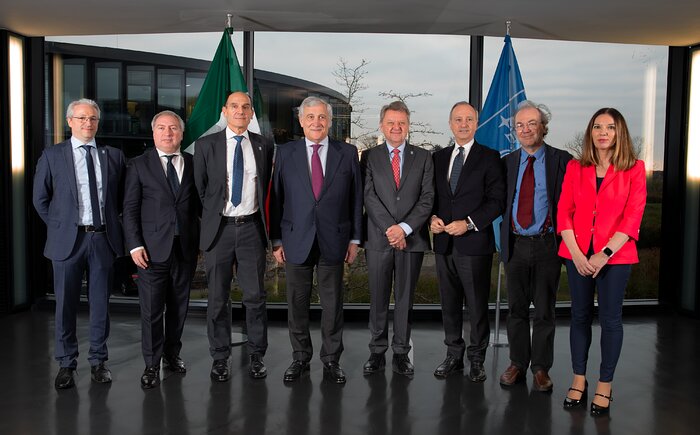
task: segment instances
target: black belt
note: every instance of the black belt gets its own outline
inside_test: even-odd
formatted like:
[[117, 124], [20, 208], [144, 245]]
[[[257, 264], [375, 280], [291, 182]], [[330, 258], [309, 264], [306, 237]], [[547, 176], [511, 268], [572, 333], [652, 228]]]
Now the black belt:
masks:
[[223, 216], [223, 222], [226, 224], [231, 224], [236, 225], [243, 224], [254, 221], [257, 217], [257, 212], [252, 214], [243, 216], [235, 216], [231, 217], [227, 216]]
[[547, 231], [549, 232], [546, 232], [535, 235], [522, 235], [515, 233], [512, 234], [516, 237], [516, 239], [538, 240], [539, 240], [543, 239], [549, 235], [555, 233]]
[[85, 232], [97, 233], [101, 233], [106, 231], [105, 226], [96, 227], [91, 225], [84, 226], [80, 225], [78, 227], [78, 231]]

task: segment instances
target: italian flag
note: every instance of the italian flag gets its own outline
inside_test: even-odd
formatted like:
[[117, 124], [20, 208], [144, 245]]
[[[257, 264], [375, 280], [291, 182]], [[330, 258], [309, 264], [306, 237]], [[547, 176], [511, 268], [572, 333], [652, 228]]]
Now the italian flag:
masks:
[[[221, 111], [226, 102], [227, 94], [234, 91], [249, 92], [231, 40], [232, 28], [227, 28], [223, 33], [221, 39], [191, 115], [187, 121], [183, 141], [186, 152], [194, 154], [194, 142], [200, 137], [218, 132], [226, 128], [226, 120]], [[249, 130], [256, 133], [261, 132], [256, 117], [253, 118], [249, 126]]]

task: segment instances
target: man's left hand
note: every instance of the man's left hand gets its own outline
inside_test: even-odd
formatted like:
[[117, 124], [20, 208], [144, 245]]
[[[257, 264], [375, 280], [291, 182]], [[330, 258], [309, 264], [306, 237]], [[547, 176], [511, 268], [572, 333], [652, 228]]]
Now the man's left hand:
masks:
[[458, 236], [462, 235], [466, 233], [468, 228], [467, 221], [465, 220], [456, 220], [445, 226], [445, 232], [452, 236]]
[[358, 247], [358, 245], [354, 243], [349, 243], [348, 248], [346, 253], [345, 262], [349, 264], [353, 263], [357, 255]]

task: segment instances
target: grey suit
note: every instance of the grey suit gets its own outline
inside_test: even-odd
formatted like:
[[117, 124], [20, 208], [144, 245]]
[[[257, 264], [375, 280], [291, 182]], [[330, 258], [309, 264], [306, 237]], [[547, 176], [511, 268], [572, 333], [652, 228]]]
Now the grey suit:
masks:
[[202, 225], [200, 245], [205, 257], [208, 285], [207, 325], [211, 356], [216, 360], [228, 358], [230, 351], [231, 322], [230, 289], [234, 265], [243, 294], [242, 302], [246, 310], [246, 321], [249, 354], [264, 355], [267, 347], [267, 328], [266, 293], [264, 288], [265, 254], [268, 243], [265, 221], [265, 206], [270, 178], [274, 146], [271, 141], [259, 135], [249, 132], [249, 137], [255, 159], [257, 212], [243, 223], [227, 218], [222, 214], [228, 197], [228, 184], [226, 130], [196, 140], [194, 162], [195, 183], [202, 203]]
[[[430, 250], [427, 221], [432, 211], [434, 196], [434, 174], [432, 158], [428, 151], [408, 144], [404, 148], [400, 182], [398, 189], [394, 179], [389, 151], [385, 143], [362, 153], [362, 162], [367, 231], [364, 246], [366, 251], [369, 275], [369, 285], [371, 301], [369, 326], [371, 337], [369, 346], [372, 353], [385, 353], [388, 347], [388, 309], [393, 284], [395, 302], [392, 349], [395, 354], [404, 354], [410, 351], [410, 317], [415, 289], [425, 251]], [[406, 249], [400, 250], [391, 247], [385, 234], [388, 228], [399, 223], [406, 223], [413, 231], [406, 238]]]

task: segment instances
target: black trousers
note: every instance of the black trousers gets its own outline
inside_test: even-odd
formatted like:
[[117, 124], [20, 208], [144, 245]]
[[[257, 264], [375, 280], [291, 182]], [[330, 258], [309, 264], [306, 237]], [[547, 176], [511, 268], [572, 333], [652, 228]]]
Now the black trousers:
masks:
[[260, 236], [262, 223], [259, 218], [252, 221], [240, 224], [232, 223], [222, 223], [213, 248], [204, 252], [208, 285], [207, 332], [210, 345], [210, 354], [214, 360], [229, 358], [232, 326], [230, 295], [234, 267], [243, 294], [242, 299], [246, 314], [246, 324], [248, 339], [247, 348], [249, 354], [264, 355], [268, 346], [267, 331], [266, 292], [264, 285], [264, 276], [266, 260], [264, 246]]
[[139, 300], [141, 312], [142, 344], [142, 352], [145, 364], [149, 366], [160, 365], [162, 355], [178, 356], [182, 346], [181, 339], [188, 309], [191, 284], [196, 266], [196, 257], [186, 262], [180, 242], [177, 237], [174, 241], [170, 257], [165, 262], [150, 262], [147, 269], [138, 268], [138, 278]]
[[[555, 313], [556, 293], [560, 278], [562, 262], [557, 253], [557, 242], [554, 233], [549, 233], [542, 237], [516, 237], [510, 260], [505, 265], [509, 312], [507, 322], [507, 329], [511, 362], [525, 371], [529, 366], [533, 372], [540, 370], [548, 371], [553, 363], [553, 348], [555, 329]], [[532, 321], [532, 336], [530, 336], [530, 303], [534, 304], [534, 313]]]
[[456, 358], [463, 358], [465, 351], [465, 343], [462, 337], [463, 321], [463, 309], [465, 300], [470, 322], [470, 337], [469, 344], [466, 348], [467, 358], [472, 362], [483, 363], [489, 340], [490, 328], [488, 316], [488, 301], [490, 289], [490, 278], [493, 255], [475, 256], [467, 256], [453, 253], [446, 255], [436, 254], [436, 261], [438, 280], [441, 300], [443, 323], [448, 354]]
[[321, 324], [322, 343], [320, 357], [323, 362], [338, 361], [343, 350], [342, 334], [344, 321], [343, 316], [343, 279], [344, 263], [330, 263], [321, 256], [317, 241], [314, 241], [310, 254], [304, 263], [298, 264], [286, 263], [287, 300], [288, 304], [288, 325], [294, 360], [310, 361], [313, 351], [309, 328], [309, 311], [314, 269], [316, 268], [319, 296], [322, 309]]
[[371, 336], [369, 346], [371, 353], [386, 353], [388, 346], [388, 319], [390, 299], [393, 287], [395, 305], [393, 319], [393, 336], [391, 345], [394, 354], [407, 354], [410, 350], [411, 318], [415, 289], [424, 256], [424, 252], [409, 252], [393, 249], [382, 251], [368, 250], [366, 252], [369, 277], [370, 303], [369, 329]]

